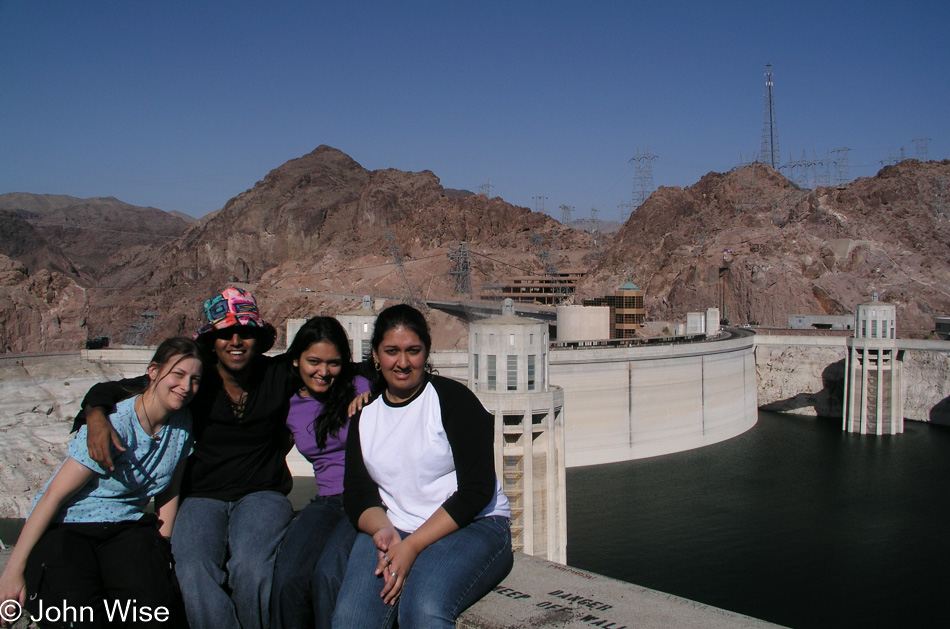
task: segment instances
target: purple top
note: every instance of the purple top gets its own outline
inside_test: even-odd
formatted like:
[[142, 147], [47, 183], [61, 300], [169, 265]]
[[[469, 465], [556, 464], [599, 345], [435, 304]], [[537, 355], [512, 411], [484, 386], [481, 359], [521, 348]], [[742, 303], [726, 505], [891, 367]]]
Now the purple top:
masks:
[[[326, 446], [322, 450], [318, 448], [312, 424], [323, 408], [323, 404], [313, 398], [301, 396], [298, 391], [291, 399], [286, 423], [292, 433], [297, 450], [312, 464], [320, 495], [325, 496], [342, 494], [343, 490], [345, 447], [349, 421], [335, 434], [328, 435]], [[354, 386], [358, 395], [370, 390], [370, 383], [361, 376], [355, 376]]]

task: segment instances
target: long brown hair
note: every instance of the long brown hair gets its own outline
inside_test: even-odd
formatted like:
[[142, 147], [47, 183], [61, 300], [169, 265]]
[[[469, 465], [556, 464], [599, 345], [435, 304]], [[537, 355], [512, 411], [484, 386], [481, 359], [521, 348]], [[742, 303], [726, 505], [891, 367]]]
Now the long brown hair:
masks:
[[[183, 337], [171, 337], [162, 342], [158, 347], [148, 365], [157, 364], [161, 372], [172, 358], [179, 357], [170, 368], [164, 371], [163, 377], [169, 373], [173, 367], [183, 360], [189, 358], [197, 359], [204, 365], [204, 354], [196, 342], [189, 338]], [[128, 394], [135, 395], [142, 394], [157, 382], [148, 381], [140, 387], [128, 390]]]

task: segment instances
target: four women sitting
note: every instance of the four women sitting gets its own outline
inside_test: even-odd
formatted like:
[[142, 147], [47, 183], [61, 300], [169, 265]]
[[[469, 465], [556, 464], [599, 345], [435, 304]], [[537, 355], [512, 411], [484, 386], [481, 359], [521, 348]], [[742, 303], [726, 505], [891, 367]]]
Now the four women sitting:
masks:
[[[498, 584], [511, 569], [510, 508], [494, 473], [493, 418], [466, 386], [430, 373], [431, 338], [423, 315], [408, 305], [391, 306], [378, 315], [372, 341], [375, 383], [358, 376], [343, 327], [332, 317], [314, 317], [301, 328], [285, 356], [265, 357], [275, 338], [274, 329], [260, 318], [253, 296], [230, 287], [204, 304], [207, 324], [194, 335], [209, 364], [199, 393], [196, 387], [202, 364], [196, 351], [164, 355], [160, 346], [146, 377], [93, 386], [83, 403], [87, 423], [70, 446], [70, 457], [39, 498], [0, 582], [0, 597], [58, 597], [70, 602], [131, 596], [139, 601], [165, 601], [175, 611], [178, 578], [190, 627], [391, 627], [453, 627], [459, 614]], [[172, 536], [173, 575], [166, 555], [143, 571], [144, 556], [102, 542], [131, 528], [150, 530], [159, 541], [157, 519], [164, 537]], [[286, 495], [292, 482], [285, 460], [291, 437], [313, 468], [319, 494], [295, 516]], [[82, 544], [107, 555], [96, 578], [50, 577], [52, 561], [74, 564]], [[130, 522], [137, 525], [111, 524], [105, 532], [74, 531], [59, 522]], [[162, 476], [142, 472], [141, 457], [161, 458], [172, 470]], [[133, 502], [119, 490], [97, 491], [110, 483], [124, 486], [139, 473]], [[350, 421], [346, 409], [354, 398], [370, 402]], [[164, 589], [126, 578], [130, 571], [164, 583]], [[149, 497], [156, 494], [158, 518], [142, 515]], [[89, 583], [84, 589], [57, 589], [63, 583]], [[146, 389], [133, 400], [126, 400], [132, 386]], [[136, 590], [113, 589], [115, 580]], [[160, 443], [162, 456], [147, 453]], [[169, 447], [172, 433], [181, 436]], [[178, 509], [179, 486], [184, 499]]]

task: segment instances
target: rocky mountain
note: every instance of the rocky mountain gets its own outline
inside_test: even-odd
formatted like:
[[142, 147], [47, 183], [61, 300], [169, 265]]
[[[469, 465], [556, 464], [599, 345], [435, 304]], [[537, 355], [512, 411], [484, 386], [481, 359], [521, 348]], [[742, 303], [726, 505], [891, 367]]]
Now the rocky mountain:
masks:
[[933, 316], [950, 314], [950, 161], [923, 163], [909, 160], [881, 170], [876, 177], [859, 179], [843, 186], [801, 190], [779, 173], [763, 165], [748, 166], [723, 174], [711, 173], [689, 188], [660, 188], [627, 221], [584, 284], [583, 291], [591, 295], [611, 290], [629, 277], [646, 291], [647, 307], [652, 318], [671, 319], [690, 311], [718, 305], [732, 322], [785, 326], [788, 314], [847, 314], [877, 293], [881, 300], [897, 304], [901, 332], [925, 332], [933, 329]]
[[86, 321], [87, 307], [85, 291], [73, 278], [66, 274], [41, 268], [33, 272], [22, 262], [0, 254], [0, 353], [24, 353], [75, 350], [81, 348], [87, 337]]
[[[4, 323], [4, 351], [79, 344], [88, 337], [109, 336], [114, 342], [152, 343], [169, 334], [189, 334], [198, 326], [201, 302], [231, 282], [251, 286], [261, 302], [264, 316], [281, 329], [286, 318], [338, 313], [356, 307], [364, 294], [395, 299], [457, 299], [450, 256], [464, 241], [470, 253], [472, 282], [476, 291], [482, 284], [498, 284], [510, 276], [541, 272], [545, 265], [592, 270], [579, 289], [578, 298], [608, 295], [629, 278], [645, 289], [651, 319], [681, 320], [685, 312], [718, 305], [732, 322], [785, 326], [788, 313], [846, 314], [876, 291], [881, 299], [898, 304], [900, 332], [932, 330], [932, 316], [950, 312], [950, 236], [948, 188], [950, 162], [907, 161], [844, 186], [802, 190], [763, 164], [723, 173], [711, 173], [689, 188], [660, 188], [606, 241], [496, 198], [443, 188], [433, 172], [369, 171], [338, 150], [323, 145], [311, 153], [283, 164], [222, 208], [187, 226], [177, 236], [142, 235], [135, 217], [113, 232], [137, 232], [141, 240], [122, 245], [96, 269], [95, 284], [69, 273], [62, 259], [13, 257], [11, 240], [23, 243], [20, 249], [40, 251], [43, 242], [69, 245], [62, 250], [70, 260], [81, 243], [65, 229], [0, 241], [0, 252], [9, 259], [0, 266], [0, 318]], [[77, 204], [70, 198], [40, 196], [32, 208], [19, 199], [19, 215], [31, 212], [30, 222]], [[462, 325], [434, 312], [440, 349], [463, 346], [466, 337]], [[11, 323], [26, 303], [41, 319]], [[13, 202], [0, 194], [0, 207]]]
[[25, 219], [10, 211], [0, 210], [0, 353], [17, 352], [50, 351], [79, 348], [85, 339], [85, 322], [86, 308], [84, 291], [79, 285], [89, 279], [76, 269], [71, 260], [57, 246], [46, 241]]
[[[338, 312], [355, 307], [364, 293], [395, 298], [449, 298], [454, 290], [449, 253], [464, 241], [473, 255], [473, 283], [496, 282], [513, 273], [539, 272], [545, 258], [563, 266], [580, 266], [591, 245], [589, 236], [561, 225], [549, 217], [481, 195], [443, 189], [433, 172], [369, 171], [338, 150], [323, 145], [306, 156], [287, 162], [217, 211], [192, 224], [180, 237], [156, 246], [130, 250], [111, 259], [102, 274], [102, 285], [90, 299], [90, 333], [122, 337], [126, 331], [147, 326], [150, 340], [169, 334], [189, 332], [197, 327], [201, 301], [229, 283], [253, 284], [269, 319], [279, 326], [288, 317], [312, 316], [315, 312]], [[317, 294], [301, 293], [304, 289], [352, 296], [348, 303], [333, 303]]]
[[164, 242], [183, 233], [189, 223], [182, 218], [155, 208], [134, 206], [111, 197], [83, 199], [62, 195], [40, 195], [24, 193], [0, 194], [0, 207], [14, 212], [23, 218], [47, 241], [55, 244], [70, 258], [77, 269], [91, 278], [97, 277], [106, 260], [117, 251]]
[[25, 219], [18, 213], [8, 210], [0, 209], [0, 254], [20, 263], [27, 274], [43, 269], [64, 274], [79, 282], [83, 277], [70, 258], [55, 244], [49, 242]]

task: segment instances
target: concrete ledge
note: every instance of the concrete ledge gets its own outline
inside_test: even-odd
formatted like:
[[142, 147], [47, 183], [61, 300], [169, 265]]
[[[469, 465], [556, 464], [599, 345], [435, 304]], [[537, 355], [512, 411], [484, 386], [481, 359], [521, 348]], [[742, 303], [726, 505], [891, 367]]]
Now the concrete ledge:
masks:
[[468, 629], [509, 629], [535, 627], [626, 629], [636, 627], [640, 629], [694, 628], [699, 629], [759, 628], [779, 626], [763, 621], [567, 566], [516, 553], [514, 568], [506, 580], [459, 618], [456, 627]]
[[[681, 629], [731, 629], [746, 628], [761, 629], [778, 626], [746, 616], [726, 611], [682, 598], [630, 584], [581, 570], [516, 553], [514, 568], [506, 580], [461, 616], [456, 625], [461, 629], [509, 629], [535, 627], [625, 629], [666, 629], [670, 627]], [[11, 549], [0, 550], [0, 570], [6, 565]], [[21, 629], [27, 625], [22, 619], [13, 629]]]

